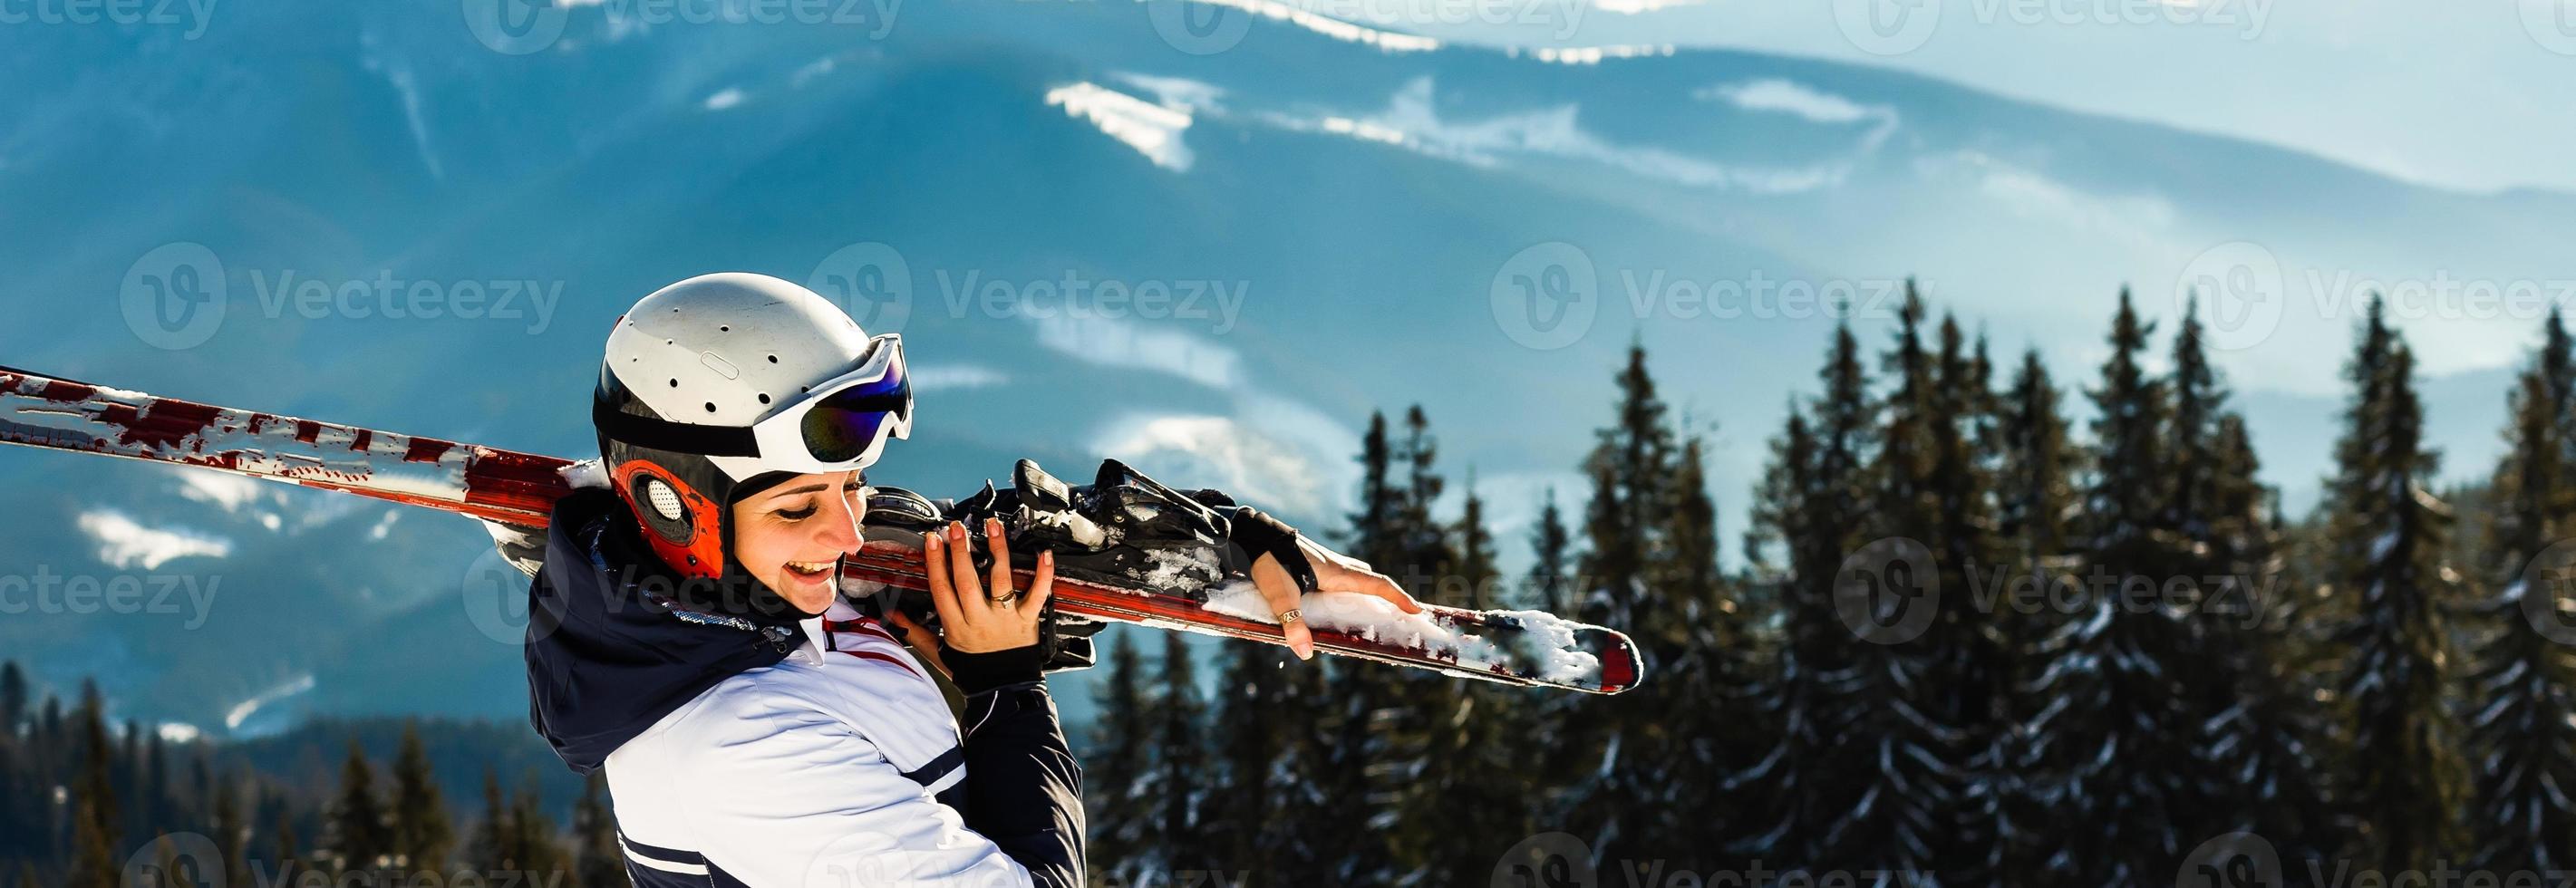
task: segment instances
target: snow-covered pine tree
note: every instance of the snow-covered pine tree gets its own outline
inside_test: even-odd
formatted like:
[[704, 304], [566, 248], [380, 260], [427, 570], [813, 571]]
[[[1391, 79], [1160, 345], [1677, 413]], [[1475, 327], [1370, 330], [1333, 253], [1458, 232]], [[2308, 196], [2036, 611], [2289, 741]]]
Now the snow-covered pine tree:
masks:
[[2351, 856], [2356, 866], [2389, 872], [2431, 867], [2438, 858], [2458, 852], [2454, 817], [2464, 799], [2456, 733], [2442, 701], [2448, 645], [2446, 621], [2438, 604], [2453, 579], [2440, 559], [2450, 515], [2423, 485], [2435, 473], [2436, 457], [2422, 446], [2422, 409], [2413, 389], [2411, 354], [2385, 323], [2383, 304], [2374, 297], [2349, 374], [2357, 389], [2334, 486], [2333, 526], [2341, 556], [2336, 562], [2338, 595], [2352, 596], [2357, 615], [2337, 636], [2351, 651], [2339, 682], [2340, 701], [2348, 708], [2350, 748], [2340, 806], [2357, 820]]
[[2553, 312], [2546, 326], [2545, 342], [2511, 394], [2507, 450], [2491, 482], [2498, 507], [2489, 512], [2487, 568], [2499, 593], [2479, 608], [2490, 637], [2474, 660], [2467, 693], [2469, 748], [2475, 793], [2469, 820], [2473, 867], [2493, 872], [2565, 870], [2576, 866], [2576, 722], [2576, 651], [2545, 634], [2533, 615], [2570, 624], [2567, 578], [2576, 562], [2555, 545], [2571, 528], [2571, 493], [2576, 493], [2576, 474], [2567, 462], [2571, 389], [2576, 391], [2576, 355], [2561, 319]]
[[[1894, 382], [1883, 403], [1884, 439], [1870, 467], [1870, 519], [1864, 525], [1869, 541], [1902, 540], [1901, 559], [1845, 562], [1832, 577], [1835, 583], [1882, 583], [1908, 607], [1939, 607], [1918, 636], [1890, 641], [1853, 638], [1849, 645], [1863, 702], [1854, 728], [1841, 734], [1830, 759], [1856, 772], [1862, 786], [1857, 802], [1828, 821], [1823, 838], [1822, 863], [1835, 868], [1920, 873], [1935, 872], [1957, 831], [1952, 819], [1963, 772], [1957, 767], [1963, 738], [1954, 721], [1953, 676], [1939, 672], [1963, 622], [1947, 611], [1967, 605], [1963, 586], [1924, 602], [1898, 586], [1942, 582], [1915, 572], [1949, 573], [1959, 568], [1944, 559], [1939, 482], [1935, 477], [1950, 421], [1939, 413], [1936, 357], [1923, 344], [1924, 304], [1909, 282], [1891, 348], [1882, 356], [1882, 368]], [[1880, 572], [1866, 578], [1846, 575], [1845, 569]], [[1913, 553], [1930, 554], [1932, 563], [1920, 563]]]
[[[1989, 869], [1998, 885], [2067, 884], [2074, 876], [2074, 861], [2059, 854], [2052, 839], [2064, 826], [2051, 818], [2077, 761], [2075, 751], [2037, 730], [2043, 716], [2057, 705], [2056, 700], [2026, 689], [2039, 674], [2034, 667], [2063, 651], [2067, 617], [2041, 602], [2036, 606], [2003, 602], [1991, 626], [1999, 645], [2015, 653], [2016, 664], [1999, 709], [2007, 724], [1992, 736], [1981, 770], [1984, 776], [1975, 799], [1991, 824]], [[2061, 395], [2036, 350], [2026, 351], [2000, 406], [1997, 423], [1996, 532], [2009, 559], [1995, 568], [2015, 574], [2003, 578], [2005, 595], [2019, 594], [2014, 583], [2040, 593], [2067, 569], [2071, 542], [2068, 518], [2075, 500], [2076, 452], [2068, 443], [2068, 424], [2061, 412]]]
[[2167, 536], [2157, 532], [2168, 486], [2163, 446], [2169, 405], [2162, 385], [2146, 373], [2141, 361], [2152, 327], [2140, 319], [2125, 288], [2115, 314], [2100, 388], [2093, 390], [2092, 471], [2084, 487], [2079, 546], [2085, 558], [2086, 601], [2029, 691], [2050, 702], [2033, 727], [2071, 768], [2050, 800], [2051, 823], [2084, 825], [2066, 834], [2058, 849], [2084, 885], [2130, 885], [2173, 878], [2188, 847], [2174, 825], [2173, 788], [2190, 769], [2192, 727], [2181, 723], [2175, 665], [2180, 625], [2160, 599], [2166, 580], [2183, 572]]
[[1162, 632], [1161, 681], [1151, 700], [1148, 718], [1150, 761], [1141, 794], [1150, 807], [1151, 826], [1143, 859], [1149, 863], [1147, 879], [1178, 884], [1215, 870], [1201, 817], [1209, 760], [1205, 723], [1206, 708], [1202, 700], [1187, 633]]
[[1094, 690], [1097, 712], [1084, 761], [1088, 852], [1090, 868], [1103, 881], [1131, 883], [1140, 877], [1156, 813], [1145, 789], [1152, 764], [1152, 709], [1145, 690], [1142, 657], [1130, 631], [1111, 628], [1106, 676]]
[[[1392, 768], [1401, 764], [1397, 722], [1404, 717], [1396, 708], [1408, 705], [1399, 674], [1390, 667], [1356, 660], [1330, 663], [1331, 740], [1322, 749], [1332, 757], [1330, 767], [1306, 775], [1317, 782], [1326, 819], [1313, 825], [1325, 872], [1319, 877], [1345, 884], [1386, 884], [1396, 876], [1389, 826], [1402, 778]], [[1382, 414], [1373, 414], [1357, 460], [1362, 468], [1358, 505], [1342, 537], [1345, 552], [1403, 582], [1411, 555], [1404, 523], [1406, 490], [1395, 473], [1403, 459]]]
[[1835, 609], [1832, 586], [1845, 558], [1865, 539], [1860, 534], [1868, 519], [1863, 478], [1877, 434], [1877, 413], [1856, 339], [1846, 321], [1837, 325], [1821, 376], [1824, 392], [1805, 413], [1793, 407], [1782, 435], [1774, 441], [1771, 476], [1756, 507], [1753, 534], [1779, 549], [1785, 570], [1769, 580], [1782, 615], [1783, 639], [1765, 708], [1756, 712], [1773, 741], [1726, 783], [1728, 792], [1748, 794], [1747, 810], [1764, 812], [1766, 819], [1747, 823], [1733, 849], [1781, 869], [1813, 869], [1839, 865], [1825, 856], [1829, 826], [1856, 806], [1865, 785], [1853, 768], [1833, 756], [1861, 712], [1852, 650], [1859, 643]]
[[1943, 593], [1940, 613], [1948, 643], [1931, 653], [1937, 720], [1958, 732], [1939, 747], [1948, 757], [1939, 764], [1950, 793], [1940, 821], [1947, 825], [1934, 847], [1934, 866], [1947, 883], [1970, 884], [1993, 882], [1994, 821], [1982, 811], [1994, 791], [1987, 753], [2010, 724], [2004, 709], [2019, 652], [2003, 644], [1996, 628], [2002, 616], [1997, 609], [1980, 608], [1974, 586], [2010, 558], [1995, 534], [1992, 443], [1996, 409], [1983, 337], [1971, 348], [1955, 318], [1946, 314], [1941, 324], [1931, 400], [1933, 460], [1926, 486], [1931, 495], [1935, 553]]

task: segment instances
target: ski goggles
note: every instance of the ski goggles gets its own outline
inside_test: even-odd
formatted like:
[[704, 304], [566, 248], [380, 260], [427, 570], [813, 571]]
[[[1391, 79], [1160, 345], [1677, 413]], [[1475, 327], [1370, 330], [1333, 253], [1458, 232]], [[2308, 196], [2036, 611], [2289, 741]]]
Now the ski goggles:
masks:
[[912, 419], [913, 401], [899, 333], [876, 336], [855, 366], [844, 374], [809, 387], [802, 398], [745, 427], [688, 424], [629, 413], [603, 405], [594, 408], [594, 422], [606, 437], [640, 447], [719, 458], [729, 457], [756, 460], [762, 472], [824, 473], [867, 468], [879, 458], [888, 438], [908, 438]]
[[876, 336], [858, 366], [844, 375], [814, 386], [806, 397], [756, 422], [750, 429], [764, 470], [821, 473], [868, 467], [878, 460], [889, 437], [909, 438], [913, 401], [899, 333]]

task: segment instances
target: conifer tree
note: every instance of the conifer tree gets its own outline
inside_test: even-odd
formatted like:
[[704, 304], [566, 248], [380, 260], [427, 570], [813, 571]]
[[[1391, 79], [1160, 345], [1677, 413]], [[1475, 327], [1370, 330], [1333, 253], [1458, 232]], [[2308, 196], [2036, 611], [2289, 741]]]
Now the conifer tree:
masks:
[[1200, 804], [1208, 763], [1204, 733], [1205, 711], [1187, 638], [1183, 633], [1162, 633], [1162, 683], [1151, 708], [1151, 746], [1153, 750], [1149, 798], [1154, 803], [1151, 859], [1165, 878], [1177, 881], [1189, 878], [1180, 874], [1209, 871]]
[[80, 705], [75, 715], [79, 722], [78, 759], [82, 773], [71, 794], [73, 821], [66, 884], [72, 888], [109, 888], [118, 884], [121, 876], [116, 851], [120, 836], [113, 773], [117, 753], [106, 726], [104, 702], [94, 682], [84, 680]]
[[1129, 632], [1112, 630], [1107, 675], [1095, 691], [1098, 713], [1092, 729], [1091, 753], [1083, 759], [1089, 823], [1087, 851], [1093, 868], [1106, 879], [1124, 882], [1137, 880], [1150, 837], [1148, 771], [1151, 766], [1151, 704], [1145, 692], [1142, 659]]
[[2500, 507], [2489, 513], [2490, 570], [2499, 593], [2479, 608], [2493, 636], [2478, 654], [2468, 689], [2469, 745], [2474, 777], [2473, 864], [2481, 870], [2546, 872], [2576, 867], [2576, 723], [2576, 652], [2546, 630], [2576, 624], [2566, 581], [2576, 562], [2559, 542], [2571, 528], [2569, 495], [2576, 490], [2576, 474], [2567, 463], [2571, 381], [2576, 379], [2576, 353], [2561, 320], [2552, 313], [2543, 346], [2512, 392], [2507, 452], [2491, 482]]
[[2050, 813], [2052, 822], [2086, 824], [2071, 836], [2064, 857], [2080, 885], [2124, 885], [2171, 877], [2190, 846], [2175, 825], [2174, 775], [2189, 773], [2193, 726], [2182, 724], [2181, 688], [2174, 670], [2181, 627], [2160, 597], [2170, 579], [2187, 570], [2160, 525], [2170, 495], [2164, 450], [2171, 398], [2161, 382], [2148, 375], [2141, 361], [2153, 326], [2140, 320], [2124, 288], [2113, 322], [2100, 388], [2093, 390], [2093, 470], [2084, 488], [2082, 537], [2084, 607], [2031, 692], [2069, 704], [2044, 713], [2031, 729], [2064, 746], [2068, 767]]
[[2336, 566], [2339, 594], [2352, 596], [2356, 617], [2338, 636], [2350, 651], [2338, 688], [2351, 720], [2349, 770], [2341, 804], [2356, 818], [2355, 861], [2385, 871], [2427, 868], [2458, 849], [2452, 817], [2464, 800], [2454, 730], [2442, 700], [2448, 627], [2438, 605], [2452, 580], [2440, 559], [2450, 518], [2448, 509], [2424, 488], [2437, 463], [2422, 441], [2422, 409], [2413, 389], [2411, 354], [2385, 324], [2383, 304], [2374, 298], [2350, 374], [2358, 385], [2335, 485], [2336, 532], [2345, 549]]
[[22, 670], [14, 661], [0, 663], [0, 736], [13, 737], [17, 735], [27, 715], [28, 695], [28, 686]]
[[629, 883], [605, 773], [601, 770], [585, 775], [583, 792], [576, 804], [574, 816], [574, 874], [579, 888], [625, 888]]
[[213, 835], [225, 872], [225, 885], [253, 885], [248, 860], [248, 843], [250, 839], [250, 825], [243, 810], [240, 788], [228, 777], [220, 776], [211, 780], [212, 810], [211, 814]]
[[2064, 825], [2052, 819], [2053, 800], [2067, 785], [2063, 778], [2079, 750], [2052, 747], [2033, 727], [2052, 701], [2027, 689], [2037, 674], [2028, 660], [2054, 653], [2048, 643], [2067, 622], [2047, 598], [2072, 549], [2067, 521], [2075, 499], [2076, 452], [2068, 442], [2068, 424], [2061, 411], [2062, 396], [2036, 350], [2025, 351], [2008, 390], [2001, 398], [1996, 426], [1995, 534], [2007, 557], [1979, 582], [2001, 582], [2000, 606], [1990, 627], [1998, 644], [2018, 657], [1997, 709], [2006, 724], [1992, 736], [1981, 771], [1986, 775], [1978, 801], [1992, 847], [1985, 867], [2001, 885], [2033, 885], [2062, 881], [2067, 875], [2051, 840]]
[[379, 861], [390, 856], [392, 839], [385, 810], [374, 788], [373, 769], [362, 747], [353, 736], [342, 769], [341, 782], [331, 807], [330, 842], [342, 872], [372, 871], [381, 865]]
[[440, 791], [415, 720], [405, 723], [393, 776], [395, 781], [389, 825], [389, 851], [406, 872], [445, 873], [455, 837], [449, 811]]

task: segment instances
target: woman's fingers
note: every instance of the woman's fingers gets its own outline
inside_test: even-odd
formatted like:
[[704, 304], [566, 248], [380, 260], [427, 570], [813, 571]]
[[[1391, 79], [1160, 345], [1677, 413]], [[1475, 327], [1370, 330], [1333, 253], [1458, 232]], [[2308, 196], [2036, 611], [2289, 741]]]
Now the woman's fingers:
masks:
[[986, 590], [988, 595], [1011, 600], [1014, 583], [1011, 560], [1007, 541], [1002, 522], [997, 518], [987, 518], [985, 526], [988, 546], [993, 562], [990, 568], [990, 584]]
[[942, 533], [936, 531], [923, 535], [924, 568], [934, 610], [944, 625], [957, 626], [962, 624], [961, 611], [946, 568], [948, 561], [944, 558], [946, 546]]
[[1284, 643], [1303, 660], [1313, 658], [1313, 643], [1311, 631], [1302, 619], [1302, 612], [1293, 621], [1289, 617], [1290, 613], [1301, 609], [1302, 595], [1299, 586], [1273, 555], [1264, 554], [1252, 566], [1251, 575], [1257, 589], [1280, 620]]
[[1418, 613], [1422, 611], [1422, 606], [1387, 577], [1371, 572], [1350, 572], [1344, 574], [1339, 588], [1331, 591], [1351, 592], [1372, 595], [1388, 601], [1407, 613]]
[[1032, 613], [1042, 613], [1052, 595], [1052, 585], [1054, 578], [1054, 558], [1052, 550], [1040, 550], [1030, 589], [1021, 604]]
[[946, 544], [942, 547], [948, 551], [952, 584], [961, 610], [980, 613], [979, 605], [990, 605], [972, 562], [973, 556], [964, 525], [953, 521], [948, 525]]

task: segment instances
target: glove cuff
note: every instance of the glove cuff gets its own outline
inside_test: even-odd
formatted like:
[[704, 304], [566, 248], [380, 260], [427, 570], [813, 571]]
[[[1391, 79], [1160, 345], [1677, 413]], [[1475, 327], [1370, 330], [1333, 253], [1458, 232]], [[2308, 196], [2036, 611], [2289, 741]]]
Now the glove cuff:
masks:
[[972, 696], [1008, 686], [1041, 681], [1045, 658], [1041, 645], [1029, 645], [1000, 651], [969, 653], [950, 649], [943, 651], [941, 659], [950, 671], [952, 680], [963, 694]]

